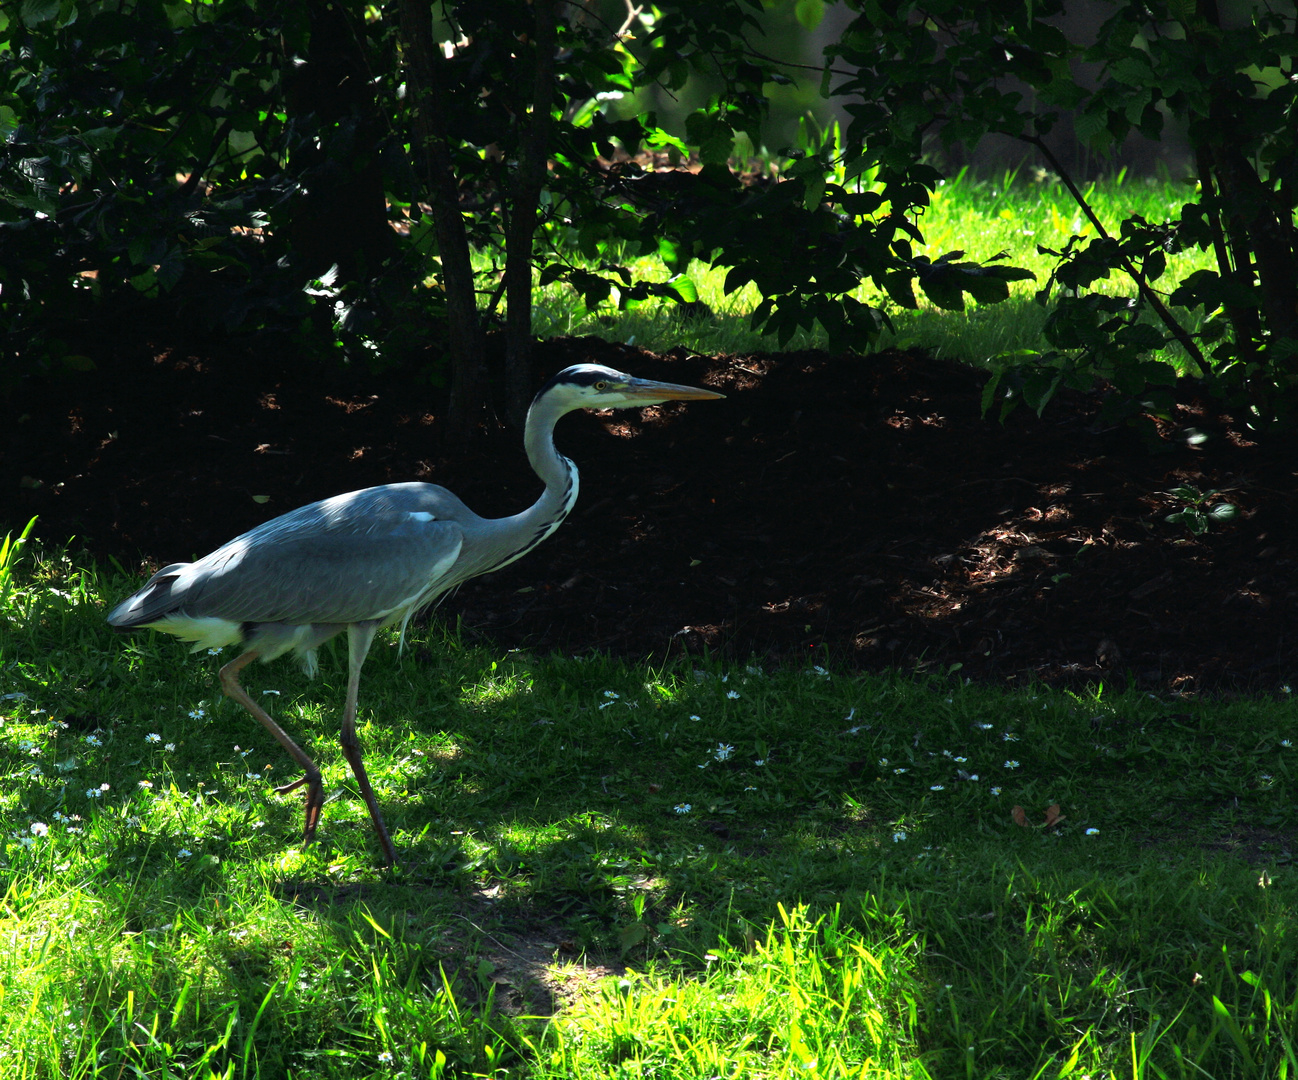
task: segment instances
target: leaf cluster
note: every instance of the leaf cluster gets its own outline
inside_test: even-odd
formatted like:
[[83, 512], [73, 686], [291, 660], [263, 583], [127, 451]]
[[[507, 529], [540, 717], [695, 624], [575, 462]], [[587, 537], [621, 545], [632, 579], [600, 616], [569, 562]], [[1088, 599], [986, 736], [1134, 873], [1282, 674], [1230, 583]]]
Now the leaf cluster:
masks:
[[[1298, 195], [1294, 68], [1298, 29], [1293, 11], [1256, 5], [1224, 17], [1215, 5], [1114, 1], [1092, 44], [1074, 40], [1053, 24], [1065, 10], [1061, 2], [871, 2], [850, 3], [859, 14], [829, 55], [855, 69], [831, 93], [856, 96], [849, 133], [881, 160], [917, 160], [927, 144], [973, 143], [989, 133], [1016, 138], [1042, 155], [1077, 200], [1092, 228], [1052, 254], [1060, 262], [1037, 299], [1055, 303], [1044, 330], [1050, 350], [1030, 359], [1004, 357], [984, 399], [1042, 407], [1060, 385], [1089, 386], [1097, 376], [1115, 385], [1117, 414], [1167, 409], [1177, 375], [1193, 374], [1226, 400], [1247, 406], [1261, 426], [1290, 411], [1298, 344], [1298, 235], [1293, 224]], [[1066, 111], [1072, 115], [1075, 136], [1101, 155], [1114, 150], [1133, 131], [1157, 140], [1170, 119], [1187, 131], [1198, 182], [1177, 219], [1152, 223], [1136, 216], [1106, 228], [1044, 141]], [[1167, 257], [1192, 246], [1213, 251], [1218, 266], [1165, 285]], [[1182, 371], [1149, 360], [1150, 353], [1173, 341], [1187, 354]], [[1103, 296], [1087, 291], [1095, 282], [1118, 274], [1131, 284], [1129, 296]], [[1173, 308], [1201, 309], [1211, 318], [1193, 335], [1179, 322]]]
[[[29, 0], [0, 29], [0, 305], [13, 371], [88, 364], [69, 331], [107, 305], [124, 312], [157, 298], [211, 326], [295, 324], [322, 299], [343, 337], [363, 344], [417, 305], [468, 322], [530, 307], [531, 280], [568, 282], [590, 306], [668, 298], [702, 314], [689, 268], [697, 260], [724, 268], [726, 294], [753, 285], [761, 296], [750, 322], [782, 343], [819, 323], [834, 349], [865, 349], [889, 321], [886, 306], [954, 309], [998, 302], [1031, 273], [994, 257], [924, 251], [923, 219], [941, 175], [928, 161], [934, 147], [1008, 135], [1041, 154], [1078, 201], [1091, 227], [1050, 253], [1058, 264], [1037, 297], [1050, 308], [1044, 352], [1001, 359], [985, 399], [1042, 408], [1059, 387], [1111, 383], [1118, 415], [1167, 409], [1176, 377], [1190, 373], [1267, 424], [1288, 412], [1298, 353], [1298, 162], [1294, 13], [1261, 7], [1223, 19], [1214, 5], [1114, 0], [1093, 44], [1062, 31], [1063, 0], [844, 0], [850, 19], [819, 67], [821, 91], [847, 119], [826, 130], [804, 122], [796, 147], [774, 147], [762, 175], [741, 177], [733, 162], [739, 146], [765, 146], [770, 90], [803, 73], [762, 51], [765, 8], [758, 0], [701, 0], [619, 12], [612, 6], [449, 1], [433, 6], [426, 88], [411, 94], [413, 3], [327, 5], [332, 25], [317, 7], [224, 0], [198, 6]], [[1102, 223], [1044, 141], [1068, 113], [1077, 137], [1103, 154], [1134, 132], [1157, 138], [1170, 118], [1188, 131], [1199, 182], [1175, 220]], [[389, 242], [367, 259], [316, 238], [330, 227], [319, 193], [358, 180], [358, 208]], [[1193, 246], [1213, 251], [1217, 267], [1168, 283], [1168, 257]], [[354, 88], [334, 103], [311, 100], [302, 73]], [[639, 281], [628, 261], [656, 255], [671, 277], [665, 282]], [[650, 107], [655, 94], [695, 103], [671, 123]], [[511, 358], [524, 358], [528, 320], [510, 317]], [[480, 306], [450, 302], [458, 264]], [[1149, 356], [1172, 340], [1187, 358], [1177, 371]], [[1093, 286], [1115, 278], [1131, 282], [1128, 296], [1100, 295]], [[1178, 322], [1176, 308], [1208, 315], [1194, 334]], [[802, 2], [793, 14], [813, 26], [825, 7]], [[469, 271], [468, 248], [490, 254], [486, 271]], [[431, 266], [437, 289], [410, 291]]]
[[259, 309], [285, 302], [269, 284], [267, 240], [292, 186], [281, 167], [292, 137], [280, 99], [285, 50], [302, 30], [274, 7], [236, 2], [175, 6], [141, 0], [123, 5], [30, 0], [0, 30], [0, 316], [7, 325], [6, 359], [24, 371], [88, 366], [77, 340], [78, 325], [108, 307], [126, 316], [150, 299], [170, 294], [185, 315], [210, 325], [238, 325]]

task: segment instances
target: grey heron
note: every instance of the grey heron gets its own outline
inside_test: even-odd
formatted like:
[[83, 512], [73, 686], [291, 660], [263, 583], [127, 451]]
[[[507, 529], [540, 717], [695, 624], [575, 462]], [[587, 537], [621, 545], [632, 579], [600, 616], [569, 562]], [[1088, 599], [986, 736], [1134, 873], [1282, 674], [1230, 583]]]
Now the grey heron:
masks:
[[243, 650], [219, 670], [222, 691], [258, 720], [304, 770], [303, 777], [275, 789], [283, 794], [306, 786], [303, 845], [313, 840], [324, 799], [322, 776], [314, 761], [239, 683], [239, 672], [254, 660], [268, 661], [293, 650], [309, 674], [315, 675], [317, 647], [347, 629], [349, 649], [349, 672], [340, 741], [390, 866], [397, 856], [364, 766], [355, 726], [360, 671], [378, 628], [399, 623], [403, 639], [410, 617], [465, 581], [515, 562], [552, 534], [572, 509], [578, 494], [578, 468], [554, 447], [553, 432], [559, 417], [578, 409], [632, 408], [675, 400], [717, 399], [724, 395], [693, 387], [640, 379], [600, 365], [578, 364], [558, 373], [538, 391], [527, 415], [523, 442], [530, 465], [546, 486], [533, 506], [513, 516], [492, 519], [478, 516], [445, 487], [424, 483], [395, 483], [351, 492], [300, 507], [241, 535], [196, 562], [167, 565], [108, 614], [107, 621], [121, 631], [148, 627], [193, 643], [193, 651], [239, 645]]

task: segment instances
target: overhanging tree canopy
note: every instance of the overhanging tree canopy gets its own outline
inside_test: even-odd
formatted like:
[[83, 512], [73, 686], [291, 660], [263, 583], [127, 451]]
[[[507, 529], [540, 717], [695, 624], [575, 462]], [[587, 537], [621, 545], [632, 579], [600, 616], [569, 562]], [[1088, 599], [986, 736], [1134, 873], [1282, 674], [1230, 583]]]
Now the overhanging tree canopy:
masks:
[[[780, 338], [819, 323], [834, 348], [866, 348], [887, 318], [886, 304], [951, 307], [1000, 301], [1026, 273], [996, 260], [923, 252], [920, 215], [940, 174], [923, 159], [926, 136], [974, 141], [990, 131], [1010, 135], [1048, 156], [1044, 138], [1062, 109], [1076, 112], [1078, 133], [1103, 150], [1134, 128], [1155, 135], [1168, 115], [1187, 121], [1202, 184], [1176, 221], [1101, 223], [1066, 247], [1041, 299], [1053, 301], [1046, 349], [1029, 364], [1005, 365], [991, 385], [1039, 408], [1059, 384], [1105, 376], [1140, 403], [1173, 372], [1146, 357], [1169, 336], [1181, 342], [1203, 380], [1247, 397], [1260, 420], [1283, 412], [1293, 389], [1296, 322], [1294, 13], [1258, 7], [1227, 21], [1208, 0], [1194, 6], [1117, 0], [1096, 42], [1072, 42], [1055, 25], [1061, 0], [845, 1], [854, 19], [827, 52], [820, 85], [849, 118], [843, 129], [779, 160], [778, 182], [742, 184], [731, 160], [739, 134], [761, 145], [769, 85], [808, 73], [774, 60], [762, 45], [760, 0], [697, 0], [637, 10], [613, 3], [299, 0], [295, 3], [25, 0], [0, 31], [0, 235], [0, 305], [12, 373], [90, 363], [69, 327], [104, 308], [161, 300], [218, 326], [300, 324], [311, 308], [325, 313], [341, 340], [377, 362], [405, 362], [427, 338], [427, 312], [437, 315], [454, 368], [451, 431], [465, 437], [486, 400], [481, 324], [506, 300], [507, 411], [519, 415], [527, 402], [532, 281], [566, 280], [591, 303], [665, 295], [687, 303], [697, 299], [687, 271], [696, 258], [727, 268], [727, 291], [752, 282], [762, 294], [752, 322]], [[700, 78], [709, 98], [669, 131], [652, 112], [617, 109], [650, 84], [677, 94]], [[1220, 269], [1165, 287], [1166, 254], [1190, 243], [1213, 248]], [[666, 284], [638, 282], [618, 260], [626, 252], [657, 254], [672, 276]], [[694, 156], [689, 171], [653, 172], [633, 157], [644, 149]], [[1130, 298], [1087, 293], [1089, 284], [1116, 271], [1132, 278]], [[1217, 313], [1196, 337], [1176, 324], [1177, 304]], [[1095, 85], [1080, 84], [1073, 69], [1083, 59], [1100, 67]], [[486, 270], [473, 271], [470, 248], [491, 256]], [[871, 283], [888, 302], [862, 300], [861, 285]], [[1164, 330], [1136, 318], [1147, 307], [1163, 319]]]

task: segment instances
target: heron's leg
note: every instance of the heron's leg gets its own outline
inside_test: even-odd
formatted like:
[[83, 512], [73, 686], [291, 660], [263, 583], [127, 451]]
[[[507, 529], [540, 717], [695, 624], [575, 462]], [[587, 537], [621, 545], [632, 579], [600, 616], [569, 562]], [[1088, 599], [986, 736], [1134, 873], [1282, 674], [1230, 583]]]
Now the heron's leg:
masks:
[[355, 727], [360, 672], [379, 624], [372, 621], [350, 624], [349, 629], [349, 675], [346, 702], [340, 737], [341, 746], [356, 778], [360, 792], [367, 805], [375, 830], [384, 849], [389, 866], [396, 863], [396, 852], [384, 821], [362, 760], [362, 753]]
[[306, 784], [305, 817], [303, 844], [309, 844], [313, 840], [324, 799], [322, 777], [317, 765], [297, 744], [247, 693], [238, 681], [238, 672], [258, 657], [257, 649], [249, 649], [222, 667], [219, 676], [224, 693], [243, 707], [263, 725], [305, 771], [305, 777], [275, 790], [286, 793]]

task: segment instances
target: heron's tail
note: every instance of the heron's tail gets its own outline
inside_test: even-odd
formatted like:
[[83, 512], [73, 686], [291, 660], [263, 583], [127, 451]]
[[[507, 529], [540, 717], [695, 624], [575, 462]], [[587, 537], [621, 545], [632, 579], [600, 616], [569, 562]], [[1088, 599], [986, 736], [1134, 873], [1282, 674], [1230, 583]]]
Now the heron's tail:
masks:
[[179, 605], [179, 598], [174, 595], [172, 587], [180, 572], [190, 564], [178, 563], [164, 568], [156, 573], [142, 588], [116, 605], [107, 615], [107, 622], [117, 630], [128, 631], [146, 626], [176, 611]]

